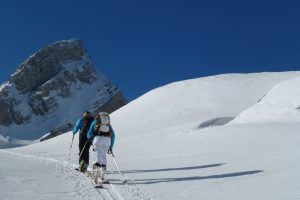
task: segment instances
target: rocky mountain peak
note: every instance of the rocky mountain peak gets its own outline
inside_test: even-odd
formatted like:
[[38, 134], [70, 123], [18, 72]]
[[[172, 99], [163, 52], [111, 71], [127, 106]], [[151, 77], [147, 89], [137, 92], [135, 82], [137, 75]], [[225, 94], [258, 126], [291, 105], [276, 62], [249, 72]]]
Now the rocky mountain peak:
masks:
[[31, 92], [35, 90], [42, 84], [49, 80], [63, 70], [64, 70], [64, 64], [72, 61], [76, 61], [83, 60], [87, 53], [83, 46], [82, 40], [69, 40], [67, 41], [62, 41], [56, 42], [40, 50], [36, 53], [29, 57], [25, 62], [21, 64], [16, 72], [10, 78], [9, 82], [15, 84], [17, 89], [23, 93]]
[[[76, 39], [55, 42], [48, 46], [39, 50], [23, 62], [11, 76], [9, 80], [0, 87], [0, 134], [17, 136], [14, 131], [16, 131], [20, 128], [27, 130], [35, 137], [39, 136], [66, 124], [73, 124], [76, 119], [82, 114], [83, 110], [89, 110], [95, 113], [101, 110], [111, 112], [126, 104], [126, 100], [123, 96], [121, 91], [108, 80], [102, 72], [97, 72], [81, 40]], [[44, 123], [44, 127], [32, 127], [34, 123]], [[68, 113], [72, 113], [71, 117]]]

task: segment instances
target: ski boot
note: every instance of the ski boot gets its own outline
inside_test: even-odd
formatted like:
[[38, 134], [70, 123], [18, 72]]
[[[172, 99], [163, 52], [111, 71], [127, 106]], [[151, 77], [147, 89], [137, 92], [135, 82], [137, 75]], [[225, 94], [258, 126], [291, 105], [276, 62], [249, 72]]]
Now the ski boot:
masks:
[[104, 176], [106, 168], [106, 165], [100, 165], [99, 163], [95, 163], [93, 166], [94, 180], [95, 184], [107, 184], [108, 182], [109, 181], [105, 180]]
[[102, 188], [101, 175], [101, 165], [99, 163], [95, 163], [93, 166], [93, 179], [95, 186], [95, 188]]
[[101, 177], [101, 182], [104, 184], [109, 184], [109, 181], [105, 179], [104, 174], [105, 176], [106, 170], [106, 165], [100, 165], [101, 171], [101, 175], [100, 179]]
[[88, 164], [83, 160], [81, 160], [79, 164], [79, 171], [85, 173], [87, 170]]

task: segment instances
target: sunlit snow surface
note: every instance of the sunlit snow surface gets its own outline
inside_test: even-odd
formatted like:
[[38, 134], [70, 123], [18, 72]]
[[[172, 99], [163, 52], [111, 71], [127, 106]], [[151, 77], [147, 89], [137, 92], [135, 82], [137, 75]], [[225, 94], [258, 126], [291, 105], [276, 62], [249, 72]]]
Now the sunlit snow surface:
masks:
[[[300, 134], [299, 113], [300, 100], [297, 88], [300, 77], [297, 71], [287, 73], [266, 73], [242, 75], [238, 74], [231, 74], [184, 81], [175, 83], [153, 90], [112, 114], [112, 124], [116, 133], [116, 141], [114, 150], [117, 163], [128, 180], [127, 184], [122, 184], [111, 156], [108, 156], [109, 160], [108, 167], [111, 184], [106, 186], [107, 190], [95, 190], [87, 177], [73, 170], [77, 163], [78, 155], [78, 137], [74, 141], [69, 164], [67, 158], [70, 148], [72, 134], [68, 133], [56, 138], [44, 142], [18, 148], [1, 150], [0, 155], [1, 160], [0, 171], [1, 180], [0, 185], [1, 199], [146, 199], [162, 199], [166, 200], [181, 199], [196, 200], [200, 199], [219, 200], [264, 200], [268, 199], [277, 200], [287, 199], [292, 200], [300, 200], [300, 175], [299, 171], [300, 163]], [[239, 116], [227, 124], [216, 126], [199, 127], [202, 123], [217, 118]], [[91, 164], [94, 159], [94, 153], [91, 148]]]

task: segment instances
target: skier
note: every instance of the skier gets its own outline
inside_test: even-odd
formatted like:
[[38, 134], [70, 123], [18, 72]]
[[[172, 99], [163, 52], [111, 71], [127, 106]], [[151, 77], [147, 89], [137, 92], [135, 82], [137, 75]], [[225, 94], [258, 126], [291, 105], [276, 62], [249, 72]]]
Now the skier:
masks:
[[78, 120], [75, 127], [74, 126], [73, 132], [74, 136], [80, 129], [79, 138], [79, 170], [80, 172], [84, 172], [86, 171], [89, 164], [89, 150], [92, 143], [88, 140], [87, 135], [87, 133], [91, 125], [94, 120], [94, 118], [90, 113], [89, 111], [85, 111], [83, 114], [83, 117]]
[[106, 156], [107, 153], [112, 153], [112, 149], [114, 144], [115, 136], [115, 134], [112, 127], [110, 123], [110, 118], [108, 113], [106, 112], [100, 112], [96, 117], [89, 129], [87, 136], [90, 141], [93, 141], [94, 149], [94, 150], [96, 154], [96, 160], [94, 166], [93, 164], [93, 168], [95, 175], [95, 184], [98, 184], [98, 178], [100, 178], [102, 183], [104, 182], [105, 184], [104, 178], [104, 174], [106, 170], [107, 163]]

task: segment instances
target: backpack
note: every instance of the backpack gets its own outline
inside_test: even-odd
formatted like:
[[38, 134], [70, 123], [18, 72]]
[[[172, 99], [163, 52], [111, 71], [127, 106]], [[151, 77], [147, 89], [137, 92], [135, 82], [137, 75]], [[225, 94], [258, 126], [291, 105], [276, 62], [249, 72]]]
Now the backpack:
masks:
[[83, 127], [81, 131], [81, 133], [82, 133], [86, 134], [88, 131], [90, 127], [90, 126], [94, 120], [94, 118], [92, 117], [83, 117]]
[[110, 130], [109, 126], [110, 124], [110, 118], [107, 112], [100, 112], [98, 115], [97, 119], [96, 117], [97, 123], [95, 128], [97, 133], [101, 132], [108, 133]]

